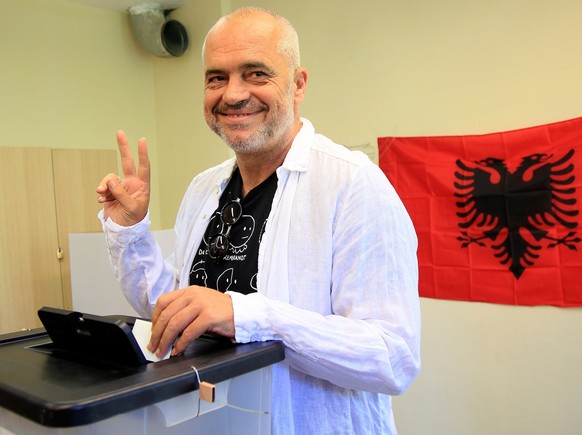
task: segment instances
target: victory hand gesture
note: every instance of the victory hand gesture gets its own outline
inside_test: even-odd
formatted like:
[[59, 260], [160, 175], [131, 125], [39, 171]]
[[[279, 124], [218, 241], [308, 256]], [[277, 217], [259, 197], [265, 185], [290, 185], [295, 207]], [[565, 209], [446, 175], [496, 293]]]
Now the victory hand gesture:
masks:
[[150, 196], [150, 165], [145, 138], [141, 138], [138, 143], [138, 153], [139, 161], [137, 169], [124, 131], [117, 131], [117, 140], [122, 163], [123, 181], [115, 174], [111, 173], [105, 176], [95, 191], [99, 194], [98, 202], [104, 204], [104, 219], [110, 218], [119, 225], [130, 226], [140, 222], [147, 214]]

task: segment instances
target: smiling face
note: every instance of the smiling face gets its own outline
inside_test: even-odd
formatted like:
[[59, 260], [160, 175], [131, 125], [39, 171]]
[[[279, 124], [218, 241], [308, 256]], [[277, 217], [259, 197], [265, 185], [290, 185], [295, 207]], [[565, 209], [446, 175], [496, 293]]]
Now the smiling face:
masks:
[[205, 75], [204, 110], [206, 122], [237, 154], [258, 153], [288, 147], [302, 124], [299, 119], [298, 107], [304, 96], [306, 75], [304, 70], [292, 68], [279, 48], [282, 31], [280, 23], [269, 14], [257, 12], [252, 14], [220, 21], [210, 32], [206, 40], [204, 53]]

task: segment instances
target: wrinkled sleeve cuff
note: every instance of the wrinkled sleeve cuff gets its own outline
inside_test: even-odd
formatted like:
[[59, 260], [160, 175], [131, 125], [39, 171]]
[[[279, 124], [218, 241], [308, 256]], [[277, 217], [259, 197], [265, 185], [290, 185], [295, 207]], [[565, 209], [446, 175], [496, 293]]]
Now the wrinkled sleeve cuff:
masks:
[[238, 343], [243, 343], [272, 340], [276, 338], [270, 326], [266, 315], [268, 308], [267, 300], [263, 295], [256, 293], [246, 295], [236, 292], [226, 292], [232, 299], [234, 317], [235, 333], [235, 341]]
[[104, 210], [101, 210], [98, 214], [98, 218], [102, 225], [103, 231], [106, 233], [108, 242], [119, 245], [128, 245], [139, 241], [144, 235], [148, 233], [151, 223], [149, 216], [149, 210], [143, 220], [131, 226], [123, 226], [116, 223], [110, 218], [104, 219]]

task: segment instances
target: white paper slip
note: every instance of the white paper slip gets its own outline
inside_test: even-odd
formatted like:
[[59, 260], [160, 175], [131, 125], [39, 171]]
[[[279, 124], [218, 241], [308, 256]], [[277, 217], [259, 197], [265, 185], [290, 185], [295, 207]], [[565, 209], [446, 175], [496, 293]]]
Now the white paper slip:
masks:
[[171, 348], [161, 359], [147, 349], [147, 346], [150, 340], [151, 334], [151, 329], [152, 325], [150, 321], [140, 320], [142, 319], [136, 319], [132, 332], [145, 358], [149, 361], [154, 362], [170, 358]]

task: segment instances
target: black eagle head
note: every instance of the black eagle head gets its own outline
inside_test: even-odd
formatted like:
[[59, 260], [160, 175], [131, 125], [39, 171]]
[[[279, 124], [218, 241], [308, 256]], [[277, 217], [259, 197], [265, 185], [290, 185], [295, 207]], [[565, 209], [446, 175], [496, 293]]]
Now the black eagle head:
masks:
[[488, 157], [488, 158], [477, 161], [474, 162], [479, 166], [483, 166], [491, 168], [499, 168], [503, 166], [505, 162], [501, 159], [496, 158], [492, 157]]
[[489, 182], [493, 185], [498, 185], [502, 183], [507, 173], [507, 168], [505, 164], [504, 160], [497, 158], [493, 157], [489, 157], [475, 162], [489, 177]]
[[520, 165], [521, 167], [528, 168], [540, 163], [543, 163], [547, 161], [552, 158], [553, 154], [537, 153], [536, 154], [532, 154], [522, 158]]

